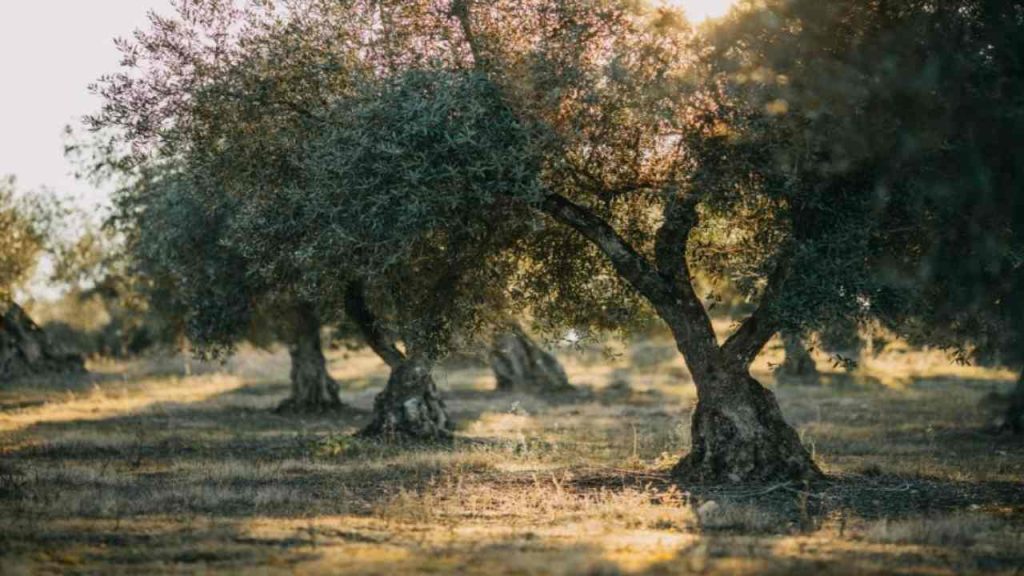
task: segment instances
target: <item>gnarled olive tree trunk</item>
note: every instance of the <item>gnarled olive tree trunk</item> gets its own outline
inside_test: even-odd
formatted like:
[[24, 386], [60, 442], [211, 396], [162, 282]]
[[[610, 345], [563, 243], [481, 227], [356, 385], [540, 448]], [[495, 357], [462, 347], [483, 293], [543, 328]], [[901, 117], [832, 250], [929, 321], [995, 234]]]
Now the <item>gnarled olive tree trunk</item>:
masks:
[[685, 359], [697, 389], [698, 402], [691, 423], [692, 449], [673, 470], [679, 480], [705, 482], [752, 482], [818, 479], [823, 475], [801, 442], [797, 433], [785, 420], [773, 394], [750, 375], [750, 364], [778, 329], [771, 316], [771, 306], [777, 300], [789, 270], [784, 256], [769, 279], [758, 309], [740, 324], [740, 328], [723, 344], [719, 343], [707, 312], [695, 291], [686, 257], [688, 236], [697, 223], [696, 203], [673, 195], [666, 201], [664, 223], [657, 233], [654, 262], [650, 261], [630, 246], [611, 226], [592, 211], [561, 196], [551, 195], [544, 201], [543, 210], [557, 220], [571, 226], [599, 247], [619, 274], [645, 297], [672, 331], [678, 349]]
[[0, 318], [0, 384], [20, 377], [45, 374], [74, 373], [84, 372], [84, 361], [81, 356], [62, 350], [51, 341], [43, 330], [33, 322], [21, 307], [14, 303], [0, 304], [3, 309]]
[[1010, 403], [1007, 411], [1005, 425], [1013, 434], [1024, 434], [1024, 373], [1022, 373], [1010, 397]]
[[434, 440], [451, 438], [453, 425], [447, 414], [445, 403], [440, 396], [431, 373], [432, 362], [414, 359], [406, 359], [393, 366], [386, 387], [374, 400], [373, 421], [359, 433], [363, 436], [400, 440]]
[[367, 303], [362, 283], [354, 282], [348, 289], [346, 295], [346, 312], [359, 328], [368, 344], [392, 369], [384, 390], [378, 394], [374, 401], [372, 422], [360, 432], [360, 436], [400, 441], [429, 441], [450, 439], [454, 428], [453, 422], [448, 416], [445, 404], [438, 391], [432, 375], [433, 360], [426, 356], [408, 356], [399, 350], [393, 337], [383, 329]]
[[278, 406], [276, 411], [283, 412], [315, 413], [339, 409], [345, 407], [339, 396], [339, 388], [337, 383], [328, 372], [325, 357], [322, 350], [321, 333], [321, 323], [313, 307], [308, 305], [301, 305], [296, 308], [292, 325], [289, 330], [289, 351], [291, 362], [290, 378], [291, 384], [291, 395]]
[[524, 392], [538, 395], [564, 393], [575, 390], [557, 359], [538, 345], [518, 325], [514, 324], [496, 338], [491, 353], [491, 365], [496, 377], [498, 391], [508, 392]]
[[698, 385], [698, 402], [691, 421], [691, 451], [673, 469], [673, 475], [687, 480], [708, 481], [756, 482], [786, 480], [804, 480], [820, 477], [821, 473], [803, 446], [796, 431], [786, 422], [772, 392], [764, 387], [744, 370], [738, 371], [725, 371], [703, 377]]
[[799, 334], [784, 329], [780, 334], [784, 349], [785, 359], [777, 371], [782, 375], [789, 377], [801, 383], [815, 384], [819, 382], [820, 376], [816, 364], [807, 347], [804, 340]]

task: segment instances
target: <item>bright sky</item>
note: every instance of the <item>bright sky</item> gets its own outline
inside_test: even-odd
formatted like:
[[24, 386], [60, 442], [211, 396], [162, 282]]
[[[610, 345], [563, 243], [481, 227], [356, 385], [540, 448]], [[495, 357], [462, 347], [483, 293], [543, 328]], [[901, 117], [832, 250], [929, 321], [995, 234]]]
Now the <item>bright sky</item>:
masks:
[[725, 15], [735, 0], [664, 0], [669, 4], [680, 6], [683, 8], [688, 18], [692, 22], [699, 23], [711, 18], [715, 18]]
[[113, 37], [127, 35], [135, 28], [144, 24], [147, 10], [154, 7], [165, 13], [170, 7], [166, 0], [1, 0], [0, 5], [0, 174], [15, 174], [21, 190], [47, 185], [63, 195], [75, 197], [83, 207], [92, 207], [106, 198], [104, 193], [74, 179], [72, 167], [64, 160], [62, 131], [66, 124], [80, 124], [80, 117], [97, 109], [98, 101], [88, 93], [87, 85], [102, 74], [117, 71], [118, 54], [113, 45]]

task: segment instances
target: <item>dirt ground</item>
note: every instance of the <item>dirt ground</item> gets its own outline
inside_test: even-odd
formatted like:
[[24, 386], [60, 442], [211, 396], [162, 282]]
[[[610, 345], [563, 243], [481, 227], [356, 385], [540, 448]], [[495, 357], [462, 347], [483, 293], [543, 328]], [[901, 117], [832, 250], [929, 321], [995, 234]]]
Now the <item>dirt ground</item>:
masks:
[[448, 367], [437, 375], [460, 432], [451, 446], [392, 446], [354, 439], [388, 373], [369, 353], [333, 351], [329, 360], [351, 410], [314, 417], [279, 416], [269, 410], [287, 394], [287, 354], [246, 350], [224, 365], [190, 365], [180, 358], [91, 365], [90, 377], [0, 385], [0, 574], [98, 573], [607, 574], [1021, 574], [1024, 568], [1024, 441], [992, 432], [1014, 375], [999, 371], [951, 366], [941, 354], [894, 348], [864, 360], [854, 373], [837, 372], [821, 357], [822, 386], [777, 382], [771, 368], [782, 356], [776, 345], [756, 364], [756, 375], [775, 389], [784, 410], [832, 481], [818, 486], [678, 486], [664, 472], [689, 446], [688, 418], [695, 399], [686, 371], [669, 344], [658, 339], [617, 346], [610, 355], [569, 352], [560, 355], [579, 394], [548, 399], [495, 393], [492, 374], [483, 366]]

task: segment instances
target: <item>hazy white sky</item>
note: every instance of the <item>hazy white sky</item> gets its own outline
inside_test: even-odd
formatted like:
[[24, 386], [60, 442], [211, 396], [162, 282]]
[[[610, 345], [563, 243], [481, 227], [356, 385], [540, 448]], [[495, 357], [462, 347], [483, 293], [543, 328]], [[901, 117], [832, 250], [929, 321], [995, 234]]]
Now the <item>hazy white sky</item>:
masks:
[[666, 3], [681, 6], [686, 13], [691, 22], [701, 22], [709, 18], [716, 18], [726, 14], [731, 5], [735, 3], [735, 0], [665, 0]]
[[54, 188], [62, 194], [76, 197], [83, 207], [92, 207], [104, 198], [104, 194], [73, 178], [72, 167], [64, 160], [62, 131], [65, 125], [78, 123], [81, 116], [96, 109], [98, 101], [87, 92], [87, 85], [101, 75], [118, 69], [118, 55], [113, 45], [114, 36], [126, 36], [135, 28], [144, 25], [147, 11], [152, 8], [165, 12], [170, 9], [167, 0], [0, 0], [0, 174], [15, 174], [22, 190], [44, 185]]

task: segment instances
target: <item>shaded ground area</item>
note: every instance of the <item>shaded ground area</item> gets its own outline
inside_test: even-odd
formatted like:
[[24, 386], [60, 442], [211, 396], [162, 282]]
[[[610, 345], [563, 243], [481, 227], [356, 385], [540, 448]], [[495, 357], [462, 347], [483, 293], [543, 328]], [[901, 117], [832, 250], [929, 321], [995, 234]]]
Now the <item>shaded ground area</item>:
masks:
[[[460, 429], [454, 445], [440, 447], [390, 446], [350, 438], [368, 420], [372, 398], [386, 380], [386, 369], [368, 354], [333, 354], [330, 367], [353, 411], [314, 419], [274, 415], [269, 410], [288, 393], [286, 355], [247, 352], [226, 365], [186, 365], [180, 360], [97, 366], [89, 379], [0, 386], [0, 573], [172, 573], [215, 572], [396, 574], [401, 572], [516, 574], [975, 573], [1018, 574], [1024, 564], [1024, 443], [989, 432], [999, 411], [990, 394], [1010, 388], [1010, 374], [947, 367], [931, 356], [902, 352], [867, 361], [856, 375], [825, 373], [823, 387], [776, 386], [784, 411], [833, 480], [822, 485], [676, 486], [663, 473], [688, 446], [693, 389], [670, 346], [656, 342], [635, 343], [615, 356], [566, 355], [563, 360], [580, 393], [547, 400], [493, 391], [493, 378], [485, 367], [453, 366], [438, 377]], [[766, 383], [779, 351], [772, 351], [758, 366]]]

